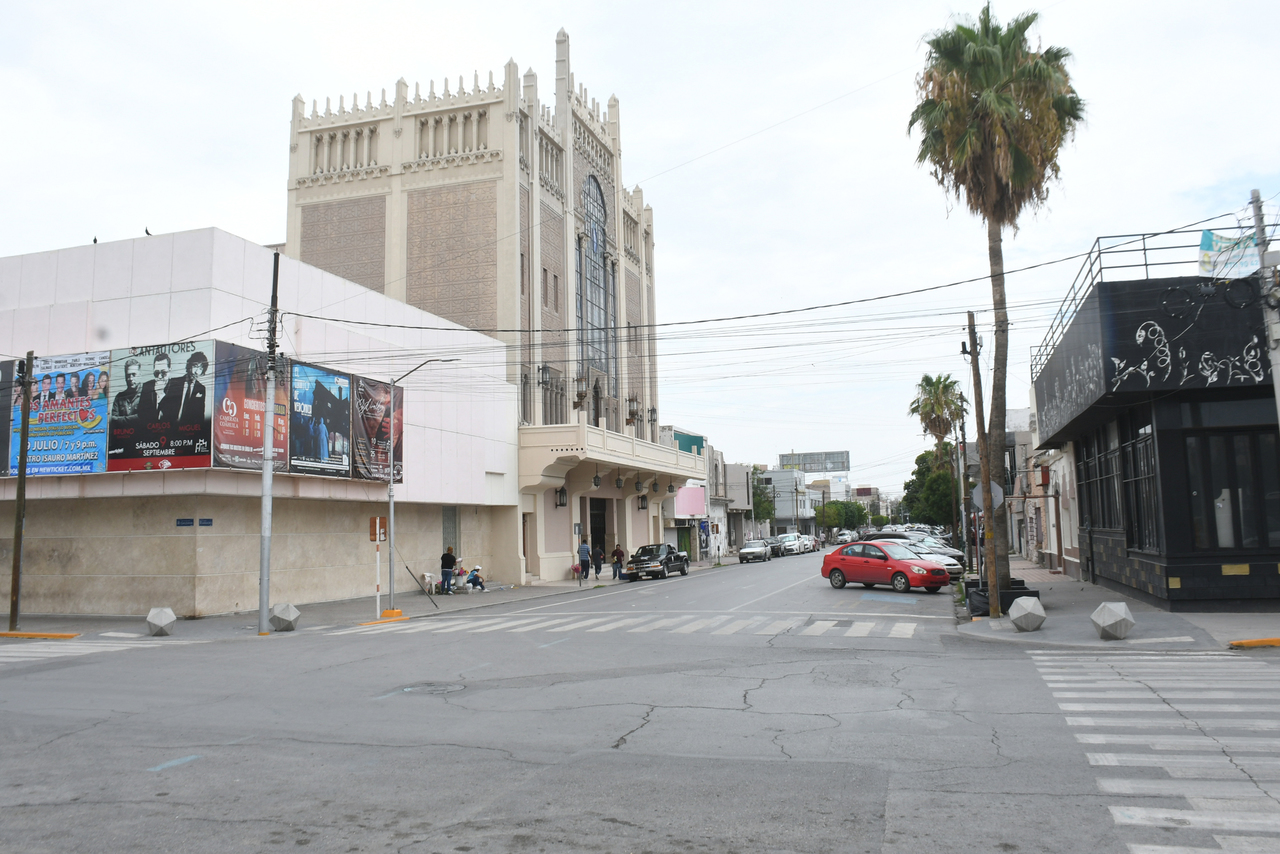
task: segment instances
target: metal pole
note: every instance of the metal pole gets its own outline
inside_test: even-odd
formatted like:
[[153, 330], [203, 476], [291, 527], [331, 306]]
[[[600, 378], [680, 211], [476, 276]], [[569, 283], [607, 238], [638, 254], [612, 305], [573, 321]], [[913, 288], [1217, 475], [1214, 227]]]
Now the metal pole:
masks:
[[[1260, 191], [1256, 189], [1251, 191], [1251, 198], [1255, 228], [1255, 241], [1260, 263], [1259, 282], [1264, 311], [1265, 324], [1270, 351], [1273, 355], [1280, 346], [1280, 311], [1272, 307], [1275, 300], [1275, 267], [1268, 264], [1268, 252], [1269, 244], [1266, 235]], [[1274, 390], [1278, 418], [1280, 418], [1280, 383], [1277, 383]]]
[[388, 501], [389, 505], [388, 534], [389, 543], [388, 610], [395, 610], [394, 596], [395, 592], [395, 572], [394, 568], [397, 557], [397, 553], [395, 549], [395, 515], [394, 492], [395, 452], [395, 400], [396, 380], [392, 380], [390, 391], [390, 402], [391, 414], [390, 418], [389, 447]]
[[983, 548], [988, 581], [989, 616], [995, 618], [1001, 617], [996, 556], [995, 523], [990, 471], [990, 455], [987, 441], [975, 321], [973, 312], [968, 312], [968, 326], [975, 399], [975, 414], [979, 445], [981, 488], [983, 500], [984, 526]]
[[268, 316], [268, 338], [267, 378], [264, 406], [263, 450], [259, 598], [259, 636], [269, 635], [270, 579], [270, 559], [272, 528], [272, 498], [276, 417], [275, 394], [276, 329], [278, 297], [278, 279], [280, 255], [277, 251], [273, 256], [273, 275], [271, 301]]
[[19, 624], [22, 557], [25, 520], [25, 491], [28, 454], [30, 405], [31, 401], [31, 377], [33, 373], [34, 352], [29, 350], [24, 361], [17, 366], [23, 371], [20, 381], [22, 385], [22, 396], [19, 462], [17, 477], [15, 509], [15, 530], [14, 534], [9, 627], [9, 632], [17, 632]]

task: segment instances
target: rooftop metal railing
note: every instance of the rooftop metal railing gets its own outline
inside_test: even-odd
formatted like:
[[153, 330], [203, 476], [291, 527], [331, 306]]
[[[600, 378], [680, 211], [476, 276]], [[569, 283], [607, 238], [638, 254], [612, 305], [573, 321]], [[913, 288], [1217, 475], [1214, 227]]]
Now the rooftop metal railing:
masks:
[[[1033, 383], [1061, 340], [1084, 300], [1097, 282], [1200, 275], [1199, 252], [1202, 228], [1189, 228], [1157, 233], [1102, 236], [1097, 238], [1065, 296], [1041, 344], [1031, 350], [1031, 376]], [[1252, 230], [1249, 225], [1213, 228], [1216, 233], [1246, 235]]]

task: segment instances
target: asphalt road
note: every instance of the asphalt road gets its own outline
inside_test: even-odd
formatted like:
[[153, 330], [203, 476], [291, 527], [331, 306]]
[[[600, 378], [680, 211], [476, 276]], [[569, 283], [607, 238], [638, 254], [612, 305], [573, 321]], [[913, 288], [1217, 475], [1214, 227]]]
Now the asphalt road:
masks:
[[58, 646], [39, 659], [0, 661], [0, 849], [7, 852], [280, 851], [282, 847], [335, 852], [1110, 852], [1136, 854], [1280, 851], [1280, 668], [1275, 657], [1216, 653], [1043, 651], [960, 639], [948, 595], [828, 587], [813, 555], [725, 568], [380, 626], [316, 627], [288, 635], [188, 643], [121, 640], [111, 649]]

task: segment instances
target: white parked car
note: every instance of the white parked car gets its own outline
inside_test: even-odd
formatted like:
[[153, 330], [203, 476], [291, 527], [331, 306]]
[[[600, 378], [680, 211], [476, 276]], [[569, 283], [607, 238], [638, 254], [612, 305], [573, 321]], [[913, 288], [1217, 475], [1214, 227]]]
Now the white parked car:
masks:
[[803, 550], [803, 545], [799, 534], [787, 533], [787, 534], [778, 535], [782, 545], [782, 555], [792, 555], [801, 554]]
[[744, 543], [739, 552], [740, 563], [744, 563], [757, 560], [762, 561], [767, 561], [772, 559], [771, 550], [768, 543], [762, 540], [752, 540]]

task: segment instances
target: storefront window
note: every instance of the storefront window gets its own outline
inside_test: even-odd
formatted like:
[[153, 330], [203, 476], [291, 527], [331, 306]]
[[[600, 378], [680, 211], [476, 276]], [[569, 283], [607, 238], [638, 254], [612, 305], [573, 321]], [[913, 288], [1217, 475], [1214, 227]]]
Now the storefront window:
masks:
[[1196, 549], [1251, 549], [1280, 546], [1280, 468], [1277, 464], [1276, 437], [1272, 432], [1235, 431], [1228, 433], [1185, 436], [1193, 542]]

